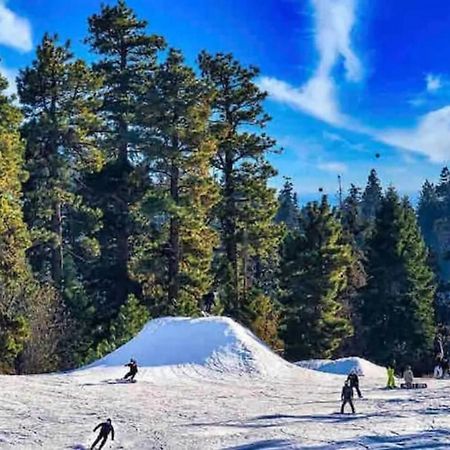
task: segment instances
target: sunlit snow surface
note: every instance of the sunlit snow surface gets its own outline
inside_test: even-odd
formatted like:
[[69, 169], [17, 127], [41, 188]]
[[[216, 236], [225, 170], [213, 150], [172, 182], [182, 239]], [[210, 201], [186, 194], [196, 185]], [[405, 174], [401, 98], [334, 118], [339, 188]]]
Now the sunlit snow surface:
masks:
[[[87, 368], [67, 374], [26, 376], [1, 376], [0, 435], [0, 449], [88, 449], [95, 436], [92, 430], [98, 422], [110, 417], [116, 430], [116, 440], [107, 444], [104, 449], [194, 449], [198, 450], [217, 449], [301, 449], [314, 450], [349, 449], [450, 449], [450, 380], [427, 380], [429, 389], [410, 391], [383, 389], [385, 380], [377, 375], [367, 373], [360, 381], [364, 399], [355, 401], [357, 414], [338, 415], [340, 391], [346, 376], [323, 373], [288, 364], [275, 355], [249, 332], [229, 319], [220, 318], [188, 319], [174, 318], [150, 321], [138, 336], [121, 348]], [[124, 365], [131, 357], [137, 358], [140, 368], [136, 384], [120, 384], [113, 382], [125, 373]]]

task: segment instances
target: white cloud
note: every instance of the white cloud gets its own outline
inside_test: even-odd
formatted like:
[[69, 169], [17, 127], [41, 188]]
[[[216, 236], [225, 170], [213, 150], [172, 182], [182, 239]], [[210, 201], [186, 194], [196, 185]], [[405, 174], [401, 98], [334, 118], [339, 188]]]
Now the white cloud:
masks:
[[416, 126], [409, 129], [393, 129], [379, 132], [373, 131], [373, 137], [382, 142], [399, 148], [415, 152], [426, 156], [432, 161], [438, 163], [450, 160], [450, 106], [446, 106], [442, 108], [428, 113], [420, 117]]
[[329, 161], [331, 162], [322, 163], [318, 164], [318, 168], [323, 171], [336, 174], [341, 174], [347, 172], [348, 168], [344, 163]]
[[427, 74], [426, 79], [426, 86], [427, 92], [432, 93], [436, 92], [442, 88], [443, 84], [441, 76], [438, 75], [434, 75], [430, 73], [431, 74]]
[[25, 18], [21, 17], [16, 14], [6, 6], [6, 0], [0, 0], [0, 44], [3, 45], [14, 48], [20, 51], [30, 51], [32, 48], [32, 34], [30, 22]]
[[349, 120], [340, 111], [337, 96], [335, 83], [332, 73], [336, 64], [342, 60], [344, 65], [346, 78], [350, 81], [359, 81], [362, 77], [362, 65], [351, 47], [351, 33], [355, 24], [355, 18], [356, 0], [311, 0], [314, 8], [315, 32], [315, 43], [319, 56], [319, 63], [312, 77], [301, 88], [296, 88], [285, 82], [273, 78], [263, 77], [260, 81], [260, 87], [267, 92], [275, 100], [288, 104], [328, 123], [335, 125], [343, 125]]
[[0, 63], [0, 74], [7, 79], [8, 83], [8, 88], [6, 89], [6, 93], [7, 95], [11, 95], [16, 94], [16, 76], [18, 75], [18, 71], [13, 69], [8, 68], [4, 66]]

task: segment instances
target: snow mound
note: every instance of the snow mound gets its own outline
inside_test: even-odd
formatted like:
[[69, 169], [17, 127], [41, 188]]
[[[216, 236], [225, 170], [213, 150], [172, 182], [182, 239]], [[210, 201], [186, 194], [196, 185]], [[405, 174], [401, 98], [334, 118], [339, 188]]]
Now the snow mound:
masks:
[[274, 375], [285, 369], [292, 370], [293, 366], [274, 353], [262, 342], [248, 330], [231, 319], [223, 317], [210, 317], [197, 319], [176, 317], [154, 319], [149, 321], [135, 338], [108, 355], [83, 369], [120, 368], [132, 358], [136, 359], [140, 368], [140, 374], [144, 373], [146, 368], [163, 368], [169, 366], [175, 366], [179, 368], [193, 367], [197, 370], [210, 369], [223, 374], [234, 375], [254, 374], [259, 375]]
[[327, 373], [342, 375], [348, 375], [353, 369], [358, 375], [362, 376], [375, 378], [386, 377], [386, 368], [381, 366], [376, 365], [365, 359], [357, 357], [350, 357], [334, 360], [322, 360], [318, 359], [314, 360], [300, 361], [296, 363], [300, 367], [314, 370]]

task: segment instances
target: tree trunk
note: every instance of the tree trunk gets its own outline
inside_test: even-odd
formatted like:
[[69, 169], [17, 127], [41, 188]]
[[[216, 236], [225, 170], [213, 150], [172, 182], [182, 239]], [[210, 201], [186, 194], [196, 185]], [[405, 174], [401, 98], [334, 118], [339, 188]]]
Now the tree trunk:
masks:
[[[179, 219], [176, 217], [172, 217], [170, 221], [169, 242], [170, 254], [169, 252], [168, 273], [168, 293], [169, 309], [175, 309], [178, 301], [179, 291], [179, 276], [180, 240]], [[170, 194], [173, 201], [178, 205], [179, 197], [179, 169], [176, 164], [172, 161], [170, 183]]]

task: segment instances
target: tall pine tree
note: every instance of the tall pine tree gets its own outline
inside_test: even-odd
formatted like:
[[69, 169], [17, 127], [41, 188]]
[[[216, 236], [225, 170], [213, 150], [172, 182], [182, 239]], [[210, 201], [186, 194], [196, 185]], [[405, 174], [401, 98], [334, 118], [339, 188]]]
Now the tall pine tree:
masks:
[[299, 230], [289, 235], [283, 245], [281, 283], [284, 293], [282, 297], [286, 318], [284, 336], [287, 357], [292, 360], [315, 358], [328, 358], [334, 356], [346, 338], [352, 334], [352, 326], [343, 306], [343, 295], [347, 286], [347, 273], [351, 260], [351, 247], [344, 241], [343, 230], [324, 195], [321, 202], [308, 204], [302, 211]]
[[[203, 52], [198, 59], [204, 79], [211, 84], [215, 92], [212, 108], [211, 128], [217, 143], [217, 152], [213, 159], [213, 164], [220, 188], [220, 201], [217, 206], [216, 213], [222, 247], [218, 257], [216, 273], [226, 313], [248, 325], [252, 322], [253, 296], [257, 294], [265, 273], [272, 264], [265, 264], [276, 251], [281, 235], [280, 227], [273, 221], [277, 208], [277, 204], [274, 190], [268, 187], [268, 181], [277, 173], [267, 160], [267, 154], [274, 149], [275, 141], [261, 131], [270, 119], [263, 109], [263, 104], [266, 94], [257, 87], [255, 80], [259, 72], [255, 67], [244, 67], [229, 54], [218, 54], [213, 56]], [[276, 266], [277, 262], [273, 260], [272, 265]]]
[[434, 327], [433, 299], [435, 290], [434, 276], [428, 264], [428, 255], [426, 246], [420, 233], [414, 211], [407, 200], [401, 200], [394, 189], [390, 188], [383, 199], [377, 215], [374, 233], [369, 243], [368, 262], [367, 268], [369, 280], [364, 293], [361, 314], [365, 335], [366, 355], [381, 364], [391, 364], [394, 360], [399, 365], [410, 364], [420, 368], [432, 350]]
[[[185, 66], [180, 51], [170, 50], [167, 59], [155, 72], [154, 83], [145, 96], [142, 111], [147, 145], [145, 155], [153, 182], [153, 188], [143, 202], [144, 212], [143, 230], [154, 231], [149, 240], [144, 233], [137, 238], [135, 247], [139, 256], [136, 270], [148, 293], [148, 297], [155, 302], [154, 309], [160, 314], [199, 315], [199, 299], [210, 290], [213, 281], [211, 268], [213, 249], [217, 242], [217, 236], [210, 224], [210, 212], [217, 200], [217, 189], [212, 177], [210, 163], [216, 150], [215, 143], [209, 133], [209, 118], [212, 93], [205, 83], [197, 78], [193, 70]], [[152, 243], [146, 247], [141, 238]]]
[[132, 257], [132, 243], [140, 231], [136, 209], [151, 187], [147, 164], [143, 155], [144, 142], [139, 113], [143, 93], [147, 90], [156, 69], [158, 51], [165, 46], [162, 37], [146, 34], [147, 22], [139, 19], [123, 0], [119, 0], [114, 6], [102, 5], [100, 13], [89, 17], [89, 35], [86, 41], [99, 59], [94, 63], [94, 71], [104, 80], [101, 92], [102, 103], [99, 113], [107, 125], [103, 132], [102, 146], [106, 156], [106, 163], [100, 174], [86, 180], [87, 189], [91, 194], [92, 205], [101, 209], [103, 216], [102, 227], [97, 235], [100, 243], [101, 257], [91, 273], [90, 293], [95, 297], [98, 312], [96, 317], [99, 339], [104, 339], [109, 333], [109, 323], [117, 319], [121, 306], [126, 303], [131, 294], [142, 301], [142, 288], [129, 271]]

